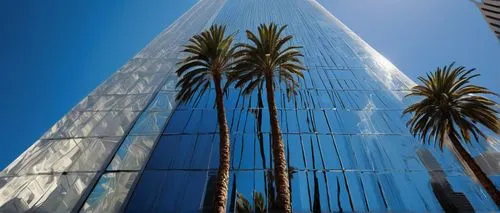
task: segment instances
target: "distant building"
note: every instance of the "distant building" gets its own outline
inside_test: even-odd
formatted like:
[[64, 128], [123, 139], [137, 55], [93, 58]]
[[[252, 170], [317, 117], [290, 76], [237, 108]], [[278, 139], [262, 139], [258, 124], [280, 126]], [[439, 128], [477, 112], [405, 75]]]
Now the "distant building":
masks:
[[500, 0], [483, 0], [481, 1], [472, 1], [476, 3], [479, 8], [485, 19], [488, 23], [491, 29], [500, 40]]

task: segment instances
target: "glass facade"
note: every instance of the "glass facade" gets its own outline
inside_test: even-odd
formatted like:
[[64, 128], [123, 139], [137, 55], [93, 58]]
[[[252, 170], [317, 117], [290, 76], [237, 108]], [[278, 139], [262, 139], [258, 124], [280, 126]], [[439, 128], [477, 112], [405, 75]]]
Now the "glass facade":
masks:
[[[289, 101], [282, 87], [276, 91], [276, 99], [290, 173], [293, 212], [325, 212], [351, 211], [364, 212], [441, 212], [451, 207], [462, 210], [493, 211], [498, 210], [483, 188], [467, 175], [452, 153], [446, 149], [442, 153], [437, 147], [424, 145], [410, 135], [405, 126], [406, 117], [401, 117], [401, 112], [410, 100], [402, 98], [414, 83], [386, 59], [362, 40], [314, 0], [201, 0], [59, 121], [36, 143], [0, 173], [0, 212], [195, 212], [210, 209], [218, 161], [219, 141], [213, 90], [182, 104], [175, 103], [176, 64], [183, 55], [179, 53], [187, 39], [214, 23], [227, 25], [229, 32], [238, 32], [236, 40], [245, 41], [244, 29], [256, 30], [258, 24], [272, 22], [289, 25], [285, 33], [294, 35], [293, 43], [303, 46], [305, 64], [308, 68], [297, 95]], [[257, 213], [270, 208], [276, 195], [272, 172], [269, 117], [265, 93], [242, 96], [237, 89], [229, 89], [225, 103], [231, 135], [231, 165], [228, 206], [229, 211], [242, 211], [242, 203], [247, 202]], [[491, 143], [480, 142], [466, 147], [496, 184], [500, 186], [499, 144], [496, 136], [492, 136]]]

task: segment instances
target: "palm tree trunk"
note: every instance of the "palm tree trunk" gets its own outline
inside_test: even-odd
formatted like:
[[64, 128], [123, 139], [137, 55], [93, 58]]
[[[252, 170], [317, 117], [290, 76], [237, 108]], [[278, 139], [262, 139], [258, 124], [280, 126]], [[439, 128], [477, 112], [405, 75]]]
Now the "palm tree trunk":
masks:
[[229, 132], [227, 123], [225, 110], [223, 100], [223, 93], [221, 87], [221, 80], [220, 76], [214, 76], [214, 80], [216, 93], [216, 98], [217, 116], [220, 135], [219, 158], [219, 166], [217, 176], [217, 180], [215, 190], [213, 208], [214, 212], [222, 213], [226, 213], [226, 208], [228, 189], [229, 176], [230, 160], [230, 143]]
[[[258, 102], [257, 104], [258, 108], [256, 116], [257, 126], [257, 134], [259, 143], [261, 159], [262, 159], [262, 168], [265, 169], [266, 167], [266, 162], [264, 146], [264, 135], [262, 131], [262, 120], [263, 106], [264, 108], [262, 97], [262, 88], [263, 87], [259, 86], [258, 93]], [[267, 172], [263, 172], [263, 177], [265, 181], [264, 187], [265, 191], [267, 194], [268, 202], [268, 206], [267, 204], [268, 209], [273, 210], [275, 205], [274, 206], [275, 200], [274, 191], [271, 180], [268, 176]]]
[[274, 167], [276, 184], [278, 193], [278, 200], [277, 204], [279, 209], [284, 212], [291, 212], [290, 201], [290, 194], [288, 174], [287, 169], [287, 165], [280, 127], [279, 126], [277, 109], [276, 107], [272, 82], [272, 75], [266, 79], [266, 90], [267, 94], [268, 108], [270, 116], [270, 120], [272, 140], [272, 144], [274, 161]]
[[482, 170], [480, 167], [458, 140], [450, 136], [451, 145], [454, 150], [458, 155], [459, 160], [464, 164], [465, 169], [471, 171], [474, 176], [485, 189], [495, 203], [496, 203], [497, 207], [500, 207], [500, 193], [493, 183]]

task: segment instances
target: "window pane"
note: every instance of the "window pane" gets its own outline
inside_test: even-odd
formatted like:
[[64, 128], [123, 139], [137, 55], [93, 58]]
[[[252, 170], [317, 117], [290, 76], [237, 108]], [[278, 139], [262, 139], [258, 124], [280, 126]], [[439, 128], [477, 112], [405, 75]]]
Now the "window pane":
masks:
[[310, 196], [308, 182], [307, 177], [307, 173], [303, 171], [299, 171], [294, 174], [293, 173], [293, 178], [291, 178], [291, 190], [292, 208], [293, 212], [310, 212], [312, 211], [310, 203]]
[[326, 172], [326, 175], [328, 184], [329, 196], [329, 200], [331, 211], [336, 212], [348, 212], [352, 211], [348, 189], [345, 180], [345, 175], [340, 172]]
[[121, 172], [117, 173], [107, 173], [102, 176], [99, 180], [96, 186], [91, 193], [84, 204], [80, 212], [119, 212], [122, 206], [123, 202], [127, 195], [130, 189], [133, 182], [137, 176], [137, 172]]
[[233, 134], [231, 139], [233, 142], [231, 147], [233, 153], [231, 161], [232, 161], [233, 169], [254, 169], [254, 154], [255, 156], [254, 148], [256, 144], [253, 134]]
[[208, 169], [208, 168], [210, 161], [210, 156], [211, 152], [213, 152], [212, 148], [213, 144], [213, 135], [198, 135], [194, 152], [193, 157], [190, 164], [190, 168], [195, 169]]
[[[255, 143], [256, 143], [255, 148], [255, 168], [258, 169], [271, 168], [271, 164], [273, 163], [271, 160], [271, 153], [270, 134], [264, 133], [259, 134], [259, 132], [256, 136]], [[285, 145], [288, 141], [286, 135], [283, 135], [283, 138]], [[287, 150], [284, 151], [288, 152]]]
[[319, 144], [320, 144], [322, 162], [323, 162], [325, 169], [341, 169], [340, 162], [340, 160], [337, 154], [338, 152], [336, 148], [333, 139], [334, 138], [330, 135], [318, 135]]
[[2, 172], [11, 175], [21, 175], [31, 173], [75, 171], [96, 171], [102, 168], [105, 160], [116, 146], [119, 138], [91, 138], [75, 139], [53, 140], [42, 140], [37, 142], [24, 153], [19, 158], [6, 168]]
[[190, 168], [190, 162], [193, 156], [195, 146], [196, 142], [196, 135], [169, 135], [167, 136], [162, 136], [159, 141], [156, 147], [148, 164], [148, 169], [183, 169]]
[[146, 162], [150, 154], [151, 149], [154, 144], [155, 140], [158, 136], [127, 136], [116, 153], [112, 161], [106, 170], [140, 170]]
[[162, 132], [167, 119], [170, 114], [171, 113], [167, 111], [165, 112], [145, 112], [141, 114], [141, 115], [134, 125], [130, 133], [130, 134], [137, 135], [156, 135], [161, 132]]
[[164, 134], [169, 133], [181, 133], [183, 132], [190, 117], [191, 113], [191, 111], [180, 110], [176, 110], [171, 116], [171, 117], [168, 122], [167, 126], [164, 131]]
[[200, 210], [206, 186], [207, 172], [189, 171], [146, 171], [141, 178], [135, 191], [130, 200], [125, 212], [196, 212]]
[[0, 189], [0, 212], [70, 212], [74, 207], [76, 203], [91, 180], [95, 175], [95, 173], [84, 173], [82, 174], [52, 175], [34, 175], [13, 177], [7, 180]]
[[303, 147], [302, 142], [299, 135], [295, 135], [291, 134], [287, 136], [288, 150], [288, 161], [289, 167], [293, 167], [297, 169], [305, 169], [306, 167], [304, 162]]
[[175, 94], [177, 93], [171, 92], [161, 92], [163, 93], [158, 93], [158, 94], [152, 102], [148, 107], [147, 111], [171, 111], [173, 108], [176, 102], [175, 99]]

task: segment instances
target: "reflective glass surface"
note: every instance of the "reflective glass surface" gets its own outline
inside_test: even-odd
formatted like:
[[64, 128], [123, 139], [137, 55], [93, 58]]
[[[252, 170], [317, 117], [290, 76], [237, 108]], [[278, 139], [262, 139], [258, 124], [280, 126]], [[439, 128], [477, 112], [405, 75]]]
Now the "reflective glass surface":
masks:
[[[132, 59], [69, 112], [20, 157], [0, 173], [0, 212], [23, 212], [32, 210], [44, 212], [67, 212], [73, 210], [84, 212], [181, 212], [209, 211], [212, 204], [216, 171], [219, 165], [219, 138], [214, 103], [215, 91], [212, 87], [203, 94], [195, 94], [189, 102], [177, 104], [175, 100], [177, 77], [174, 72], [178, 62], [184, 55], [179, 53], [188, 38], [214, 23], [226, 25], [228, 33], [237, 32], [236, 41], [246, 41], [244, 30], [256, 30], [258, 24], [272, 22], [289, 25], [284, 33], [293, 35], [292, 44], [303, 46], [304, 62], [307, 68], [296, 95], [288, 100], [283, 84], [276, 88], [275, 97], [289, 171], [293, 212], [442, 212], [449, 206], [465, 211], [498, 211], [483, 188], [468, 176], [452, 152], [448, 149], [440, 150], [432, 145], [423, 145], [410, 134], [405, 126], [408, 116], [401, 116], [402, 109], [414, 100], [403, 98], [414, 83], [386, 59], [350, 30], [314, 0], [201, 0]], [[231, 212], [270, 212], [275, 209], [276, 189], [274, 181], [269, 115], [266, 92], [242, 96], [238, 90], [230, 87], [224, 100], [231, 140], [230, 177], [227, 208]], [[500, 186], [500, 169], [498, 165], [500, 145], [496, 136], [491, 136], [488, 144], [483, 140], [466, 147], [497, 186]]]
[[83, 192], [90, 182], [95, 173], [69, 173], [67, 174], [43, 175], [28, 175], [9, 178], [7, 181], [0, 185], [0, 212], [25, 212], [29, 211], [36, 212], [70, 212], [80, 198]]
[[98, 171], [103, 162], [109, 155], [120, 138], [79, 138], [77, 139], [46, 140], [42, 140], [36, 143], [31, 147], [13, 163], [6, 168], [2, 174], [9, 175], [19, 175], [43, 173], [73, 171]]
[[[158, 138], [165, 140], [161, 135], [167, 122], [171, 115], [176, 105], [175, 98], [175, 85], [177, 78], [174, 72], [175, 64], [178, 60], [178, 47], [185, 42], [194, 34], [202, 30], [211, 20], [205, 18], [212, 16], [221, 8], [224, 1], [203, 1], [198, 3], [148, 45], [144, 50], [139, 53], [107, 82], [121, 81], [126, 83], [119, 85], [112, 85], [105, 89], [120, 93], [126, 91], [131, 94], [144, 93], [152, 93], [146, 97], [148, 101], [142, 106], [141, 111], [137, 116], [127, 136], [122, 140], [106, 170], [100, 177], [80, 210], [84, 212], [120, 212], [123, 207], [123, 202], [130, 196], [129, 190], [134, 186], [139, 173], [144, 167]], [[152, 158], [162, 158], [166, 164], [172, 163], [175, 168], [185, 168], [188, 162], [194, 168], [207, 169], [201, 165], [208, 165], [206, 148], [211, 149], [211, 143], [205, 143], [206, 140], [210, 141], [213, 139], [200, 136], [198, 146], [192, 150], [178, 150], [175, 154], [183, 153], [190, 156], [189, 160], [178, 160], [179, 162], [167, 162], [170, 156], [166, 157], [164, 153], [158, 153], [162, 146], [157, 144], [157, 149], [153, 154]], [[187, 131], [192, 133], [201, 132], [215, 132], [211, 130], [203, 130], [198, 124], [204, 125], [207, 119], [214, 120], [213, 111], [199, 111], [195, 113]], [[100, 128], [110, 132], [112, 127]], [[97, 89], [93, 94], [104, 92]], [[188, 142], [196, 143], [196, 135], [193, 140]], [[216, 124], [212, 122], [213, 130]], [[200, 14], [200, 16], [193, 16], [193, 14]]]
[[102, 212], [119, 212], [121, 205], [125, 199], [132, 184], [137, 175], [137, 172], [119, 172], [115, 173], [106, 173], [102, 176], [90, 195], [89, 196], [83, 206], [80, 212], [93, 212], [97, 213]]
[[[304, 79], [299, 80], [301, 87], [294, 99], [288, 100], [283, 86], [279, 87], [275, 92], [279, 120], [289, 166], [292, 197], [292, 207], [295, 212], [336, 212], [340, 211], [375, 212], [438, 212], [444, 210], [442, 202], [467, 210], [491, 211], [496, 208], [481, 186], [474, 182], [464, 171], [451, 151], [424, 145], [410, 135], [405, 125], [408, 116], [401, 117], [403, 108], [411, 101], [403, 99], [409, 88], [415, 84], [388, 61], [313, 0], [272, 1], [256, 0], [228, 0], [215, 19], [215, 23], [227, 25], [229, 33], [247, 29], [254, 30], [258, 24], [272, 22], [289, 25], [285, 32], [294, 36], [293, 44], [301, 45], [307, 70]], [[215, 174], [218, 166], [219, 144], [218, 130], [215, 122], [214, 93], [213, 88], [201, 96], [195, 95], [189, 102], [178, 105], [167, 122], [148, 163], [126, 208], [127, 212], [167, 211], [171, 212], [208, 210], [211, 204]], [[258, 105], [259, 96], [256, 92], [248, 96], [242, 96], [237, 89], [230, 88], [224, 101], [231, 138], [231, 175], [228, 199], [228, 211], [243, 212], [249, 208], [258, 212], [263, 209], [272, 211], [276, 194], [273, 180], [269, 117], [266, 93], [262, 93], [263, 106]], [[479, 154], [489, 149], [486, 143], [479, 143], [479, 148], [467, 147], [473, 155], [484, 161], [493, 174], [499, 174], [487, 162], [497, 158]], [[237, 40], [245, 41], [244, 33], [237, 33]], [[198, 185], [180, 190], [178, 185]], [[188, 192], [190, 200], [185, 200]]]

